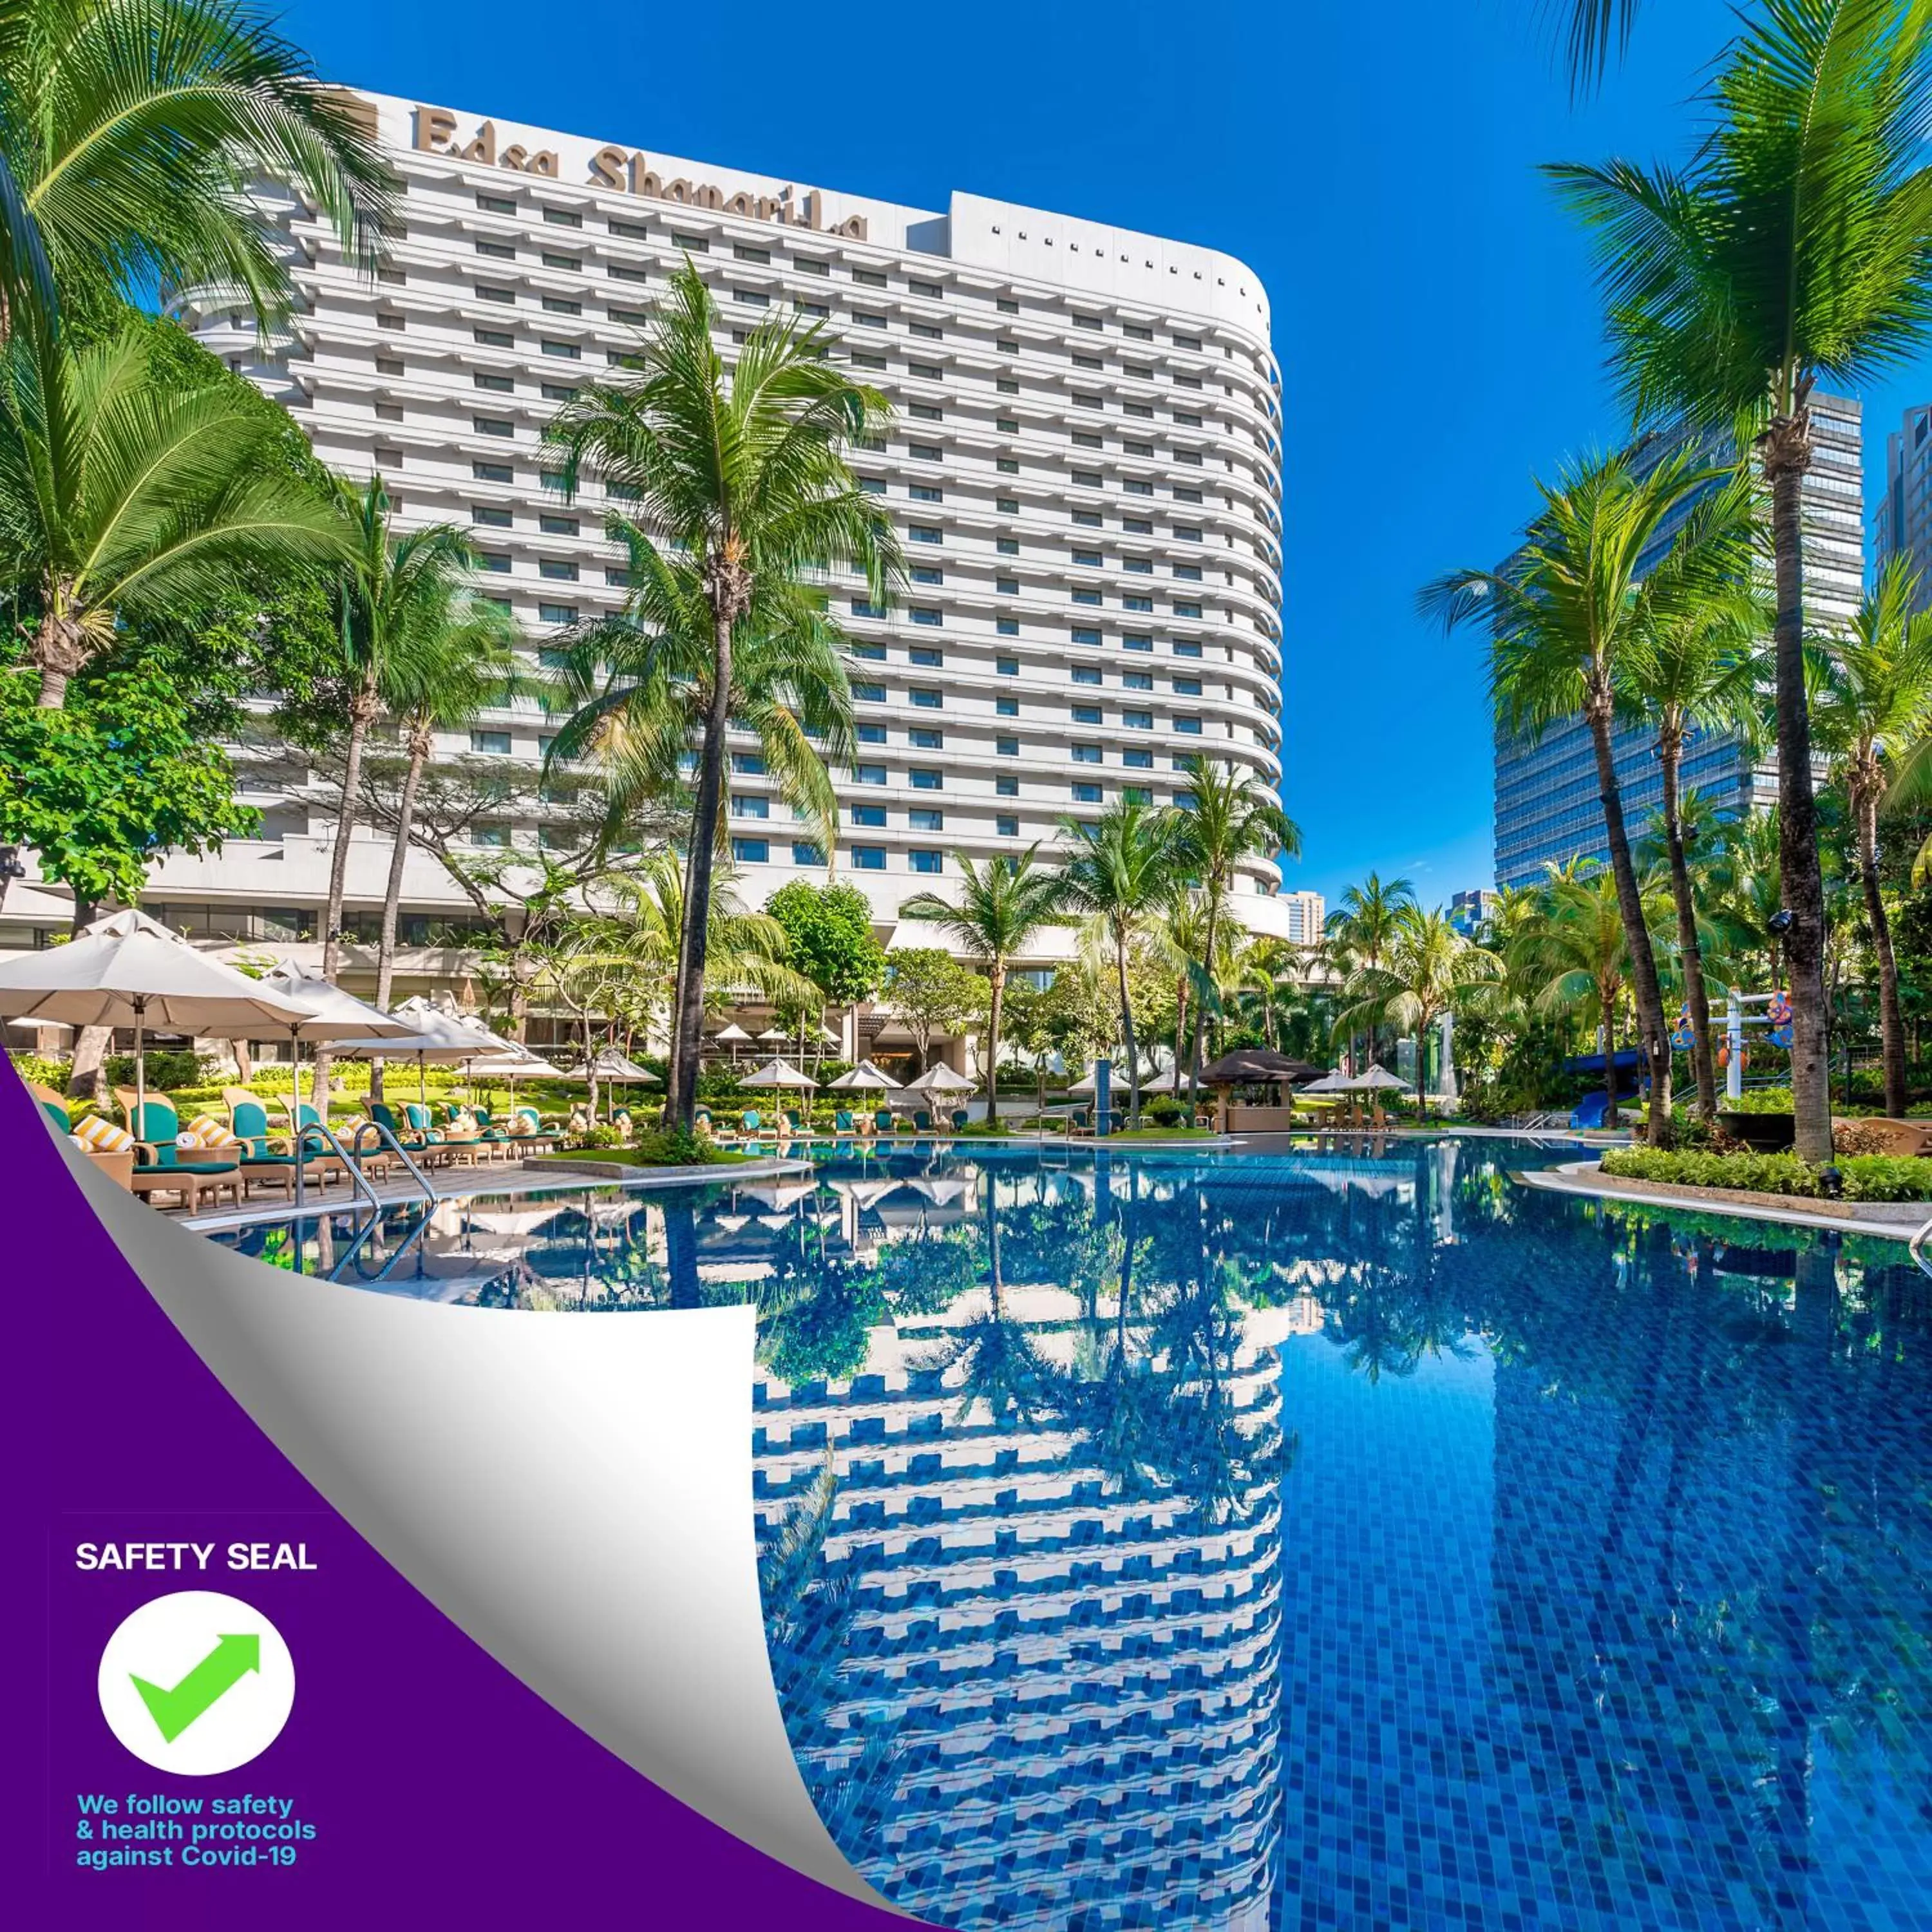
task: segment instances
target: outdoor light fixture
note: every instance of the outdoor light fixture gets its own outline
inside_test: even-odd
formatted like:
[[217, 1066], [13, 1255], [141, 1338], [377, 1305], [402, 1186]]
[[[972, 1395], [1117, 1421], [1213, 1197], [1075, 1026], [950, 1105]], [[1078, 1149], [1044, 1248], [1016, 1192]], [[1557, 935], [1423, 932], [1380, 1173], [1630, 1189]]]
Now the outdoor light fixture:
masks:
[[1773, 934], [1781, 936], [1789, 930], [1793, 922], [1793, 915], [1789, 909], [1782, 908], [1771, 916], [1767, 922], [1768, 930]]
[[1844, 1178], [1840, 1170], [1834, 1165], [1826, 1166], [1820, 1172], [1818, 1180], [1821, 1192], [1825, 1198], [1834, 1200], [1842, 1198], [1844, 1190]]

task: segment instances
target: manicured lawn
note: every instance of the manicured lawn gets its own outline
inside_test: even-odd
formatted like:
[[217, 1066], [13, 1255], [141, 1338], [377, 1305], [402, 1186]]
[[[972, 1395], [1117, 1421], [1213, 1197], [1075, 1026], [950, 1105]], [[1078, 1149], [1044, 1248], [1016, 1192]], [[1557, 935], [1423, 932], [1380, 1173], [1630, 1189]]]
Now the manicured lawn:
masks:
[[1105, 1137], [1108, 1140], [1137, 1142], [1178, 1141], [1214, 1137], [1214, 1130], [1196, 1127], [1144, 1127], [1141, 1129], [1117, 1131]]

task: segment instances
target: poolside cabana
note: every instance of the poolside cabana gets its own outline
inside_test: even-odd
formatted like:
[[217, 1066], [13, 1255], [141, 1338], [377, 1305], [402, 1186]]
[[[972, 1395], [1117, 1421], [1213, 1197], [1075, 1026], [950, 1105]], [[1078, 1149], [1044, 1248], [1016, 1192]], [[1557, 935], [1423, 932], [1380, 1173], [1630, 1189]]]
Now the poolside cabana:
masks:
[[1234, 1101], [1232, 1094], [1238, 1088], [1264, 1088], [1276, 1090], [1313, 1081], [1319, 1070], [1268, 1048], [1239, 1049], [1221, 1057], [1202, 1070], [1200, 1086], [1213, 1091], [1215, 1099], [1215, 1126], [1217, 1132], [1286, 1132], [1292, 1126], [1294, 1110], [1291, 1102], [1275, 1099], [1263, 1103]]

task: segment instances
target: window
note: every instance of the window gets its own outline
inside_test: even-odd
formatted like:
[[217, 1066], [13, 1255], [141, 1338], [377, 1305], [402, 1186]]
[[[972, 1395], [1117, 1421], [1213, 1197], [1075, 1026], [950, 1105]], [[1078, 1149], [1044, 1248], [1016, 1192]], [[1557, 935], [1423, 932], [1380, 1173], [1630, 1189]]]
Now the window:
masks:
[[608, 564], [604, 570], [604, 580], [608, 586], [623, 588], [632, 587], [633, 578], [628, 568]]
[[476, 388], [494, 392], [508, 393], [514, 391], [514, 380], [510, 375], [488, 371], [478, 370], [472, 374], [472, 382]]
[[1151, 692], [1154, 687], [1152, 673], [1137, 670], [1127, 670], [1121, 674], [1120, 682], [1125, 688]]
[[1098, 666], [1076, 665], [1072, 668], [1071, 674], [1073, 682], [1077, 685], [1099, 686], [1102, 682], [1102, 672]]
[[1172, 680], [1173, 688], [1176, 694], [1197, 698], [1202, 694], [1202, 684], [1200, 678], [1176, 675]]
[[472, 477], [476, 480], [508, 484], [514, 481], [514, 470], [508, 465], [472, 460]]
[[944, 501], [943, 489], [937, 486], [914, 484], [908, 486], [908, 497], [914, 501], [935, 503]]
[[913, 606], [909, 608], [908, 614], [910, 622], [916, 626], [939, 626], [943, 622], [942, 613], [938, 608]]
[[1098, 628], [1086, 626], [1074, 626], [1070, 628], [1070, 640], [1076, 645], [1098, 646], [1102, 643], [1102, 634]]
[[1019, 741], [1016, 738], [1002, 736], [996, 740], [995, 748], [997, 755], [1005, 758], [1017, 758], [1019, 754]]
[[[1177, 502], [1190, 504], [1199, 504], [1203, 500], [1201, 489], [1176, 485], [1172, 494]], [[1190, 537], [1196, 541], [1199, 541], [1199, 532], [1196, 530], [1190, 532], [1178, 527], [1175, 532], [1178, 536]]]
[[478, 192], [476, 196], [476, 205], [480, 210], [514, 216], [518, 212], [518, 204], [514, 199]]
[[1020, 313], [1020, 304], [1016, 298], [1004, 297], [997, 298], [996, 304], [998, 313], [1016, 315]]
[[936, 545], [943, 541], [944, 532], [939, 527], [916, 524], [908, 526], [908, 535], [911, 542]]
[[1153, 482], [1145, 479], [1129, 478], [1124, 479], [1123, 488], [1127, 494], [1149, 496], [1154, 494]]
[[1002, 596], [1018, 596], [1020, 592], [1020, 583], [1016, 578], [1003, 577], [996, 579], [996, 594]]
[[909, 413], [914, 418], [930, 421], [942, 421], [945, 418], [943, 408], [938, 405], [914, 402], [909, 406]]
[[908, 694], [914, 707], [926, 709], [938, 709], [943, 707], [943, 694], [939, 689], [930, 688], [914, 688]]
[[513, 290], [493, 286], [478, 284], [474, 286], [474, 295], [478, 300], [504, 304], [514, 304], [516, 298]]
[[816, 867], [824, 866], [825, 860], [822, 848], [814, 842], [794, 841], [791, 846], [792, 862], [795, 866]]
[[1019, 835], [1018, 820], [1016, 815], [1000, 814], [996, 817], [996, 836], [1007, 838], [1017, 838]]
[[932, 646], [916, 646], [909, 647], [908, 659], [914, 666], [927, 668], [939, 668], [944, 665], [944, 652]]
[[612, 234], [644, 242], [650, 238], [650, 230], [644, 224], [626, 222], [614, 218], [608, 221], [608, 230]]
[[1017, 619], [1003, 616], [996, 619], [996, 634], [1003, 637], [1017, 637], [1019, 634], [1019, 623]]
[[730, 842], [734, 862], [742, 864], [764, 864], [769, 862], [770, 850], [768, 840], [759, 838], [734, 837]]
[[1154, 640], [1150, 634], [1130, 633], [1123, 634], [1122, 643], [1124, 649], [1131, 652], [1151, 652]]
[[556, 402], [566, 402], [574, 400], [580, 392], [575, 386], [544, 382], [540, 386], [542, 396], [544, 400]]
[[850, 808], [850, 822], [856, 826], [883, 830], [886, 823], [886, 810], [882, 805], [855, 805]]
[[1173, 728], [1178, 733], [1190, 735], [1201, 735], [1202, 731], [1202, 721], [1198, 717], [1176, 717], [1173, 722]]
[[1071, 434], [1071, 440], [1076, 447], [1093, 449], [1100, 449], [1104, 447], [1103, 438], [1099, 433], [1076, 430]]
[[862, 744], [884, 746], [887, 741], [887, 728], [883, 724], [861, 722], [855, 726], [855, 734], [857, 742]]
[[1145, 595], [1124, 594], [1122, 599], [1123, 608], [1131, 612], [1143, 614], [1151, 614], [1154, 608], [1152, 598]]
[[944, 871], [943, 855], [940, 850], [928, 848], [912, 848], [909, 854], [911, 868], [915, 873], [928, 874], [939, 874]]
[[766, 768], [764, 756], [759, 753], [745, 752], [734, 752], [730, 754], [731, 770], [741, 775], [764, 775]]
[[1071, 472], [1071, 480], [1075, 486], [1084, 488], [1099, 489], [1104, 487], [1105, 478], [1100, 472], [1076, 470]]
[[886, 866], [886, 854], [884, 848], [867, 845], [855, 845], [850, 848], [850, 862], [854, 868], [858, 870], [884, 870]]
[[1128, 556], [1123, 559], [1123, 568], [1130, 574], [1150, 574], [1153, 568], [1152, 560], [1148, 557], [1137, 556]]
[[[1097, 587], [1076, 587], [1072, 592], [1072, 602], [1077, 605], [1098, 607], [1102, 602], [1102, 593]], [[1129, 599], [1129, 606], [1132, 608], [1132, 600]]]
[[931, 808], [910, 808], [908, 812], [908, 825], [912, 830], [924, 832], [938, 832], [944, 830], [944, 812], [939, 809]]
[[1017, 698], [1001, 694], [996, 697], [996, 715], [1004, 717], [1017, 717], [1019, 714], [1019, 704]]
[[853, 767], [853, 776], [854, 783], [882, 787], [886, 784], [886, 769], [884, 765], [874, 764], [860, 764]]
[[908, 444], [908, 455], [913, 460], [935, 462], [942, 460], [944, 452], [938, 446], [914, 442]]
[[478, 238], [474, 243], [475, 252], [484, 256], [512, 260], [516, 260], [516, 250], [512, 243]]
[[996, 554], [1004, 555], [1018, 555], [1020, 545], [1016, 538], [1002, 537], [996, 539]]
[[544, 356], [562, 359], [580, 360], [580, 348], [575, 344], [555, 339], [542, 339], [540, 343], [541, 352]]
[[[1078, 724], [1097, 726], [1102, 722], [1102, 708], [1096, 705], [1076, 704], [1070, 707], [1072, 721]], [[1097, 759], [1097, 748], [1090, 746], [1076, 746], [1075, 749], [1076, 758], [1084, 753], [1090, 753]]]
[[880, 683], [854, 682], [851, 687], [853, 698], [857, 701], [883, 703], [886, 697], [885, 687]]
[[1172, 648], [1173, 655], [1178, 657], [1198, 658], [1202, 656], [1202, 646], [1198, 640], [1177, 640], [1173, 642]]
[[885, 607], [865, 599], [855, 598], [850, 601], [850, 613], [855, 616], [870, 618], [880, 618], [885, 615]]
[[1178, 617], [1198, 619], [1202, 616], [1202, 607], [1198, 602], [1177, 600], [1173, 605], [1174, 614]]
[[566, 272], [581, 273], [582, 262], [580, 258], [544, 250], [542, 255], [542, 265], [548, 268]]
[[381, 328], [394, 331], [403, 331], [406, 329], [406, 320], [402, 314], [390, 312], [379, 312], [376, 316], [377, 326]]
[[1202, 580], [1202, 567], [1197, 564], [1177, 564], [1173, 566], [1173, 575], [1178, 580], [1198, 583]]
[[473, 523], [491, 527], [506, 528], [512, 526], [513, 521], [512, 513], [507, 508], [495, 506], [472, 506], [472, 515]]
[[944, 568], [929, 566], [914, 566], [910, 571], [910, 581], [916, 584], [933, 586], [944, 585]]
[[996, 673], [1003, 676], [1016, 676], [1018, 674], [1019, 665], [1017, 659], [1004, 657], [996, 659]]
[[996, 499], [997, 514], [1006, 516], [1018, 516], [1020, 507], [1017, 499], [1001, 496]]
[[871, 478], [861, 478], [859, 486], [863, 494], [884, 496], [886, 492], [886, 485], [883, 479]]
[[650, 280], [650, 272], [644, 268], [628, 264], [613, 262], [607, 266], [607, 273], [610, 278], [636, 284], [646, 284]]
[[563, 626], [573, 624], [578, 620], [578, 611], [576, 605], [552, 603], [539, 603], [539, 620], [546, 624]]
[[772, 259], [769, 248], [735, 242], [733, 247], [733, 257], [738, 260], [769, 266]]
[[1124, 728], [1140, 730], [1152, 730], [1154, 717], [1150, 711], [1131, 710], [1122, 712], [1121, 723]]
[[546, 312], [576, 316], [582, 313], [580, 301], [546, 294], [542, 298], [542, 307]]
[[580, 230], [582, 225], [581, 216], [576, 212], [558, 208], [546, 207], [544, 211], [544, 219], [548, 224]]
[[1123, 332], [1129, 339], [1150, 343], [1154, 340], [1152, 328], [1130, 322], [1123, 323]]
[[560, 581], [576, 581], [579, 576], [578, 566], [574, 560], [547, 559], [540, 560], [539, 569], [541, 576], [546, 580]]
[[831, 309], [826, 304], [808, 302], [800, 302], [796, 304], [799, 313], [806, 317], [818, 320], [826, 320], [830, 318]]
[[914, 767], [908, 770], [908, 778], [913, 789], [930, 790], [942, 789], [944, 785], [943, 775], [938, 769]]
[[[496, 574], [508, 574], [512, 569], [512, 559], [506, 554], [485, 552], [476, 553], [476, 560], [478, 568], [484, 572]], [[506, 513], [506, 521], [508, 520]]]
[[762, 292], [740, 288], [733, 290], [733, 299], [741, 305], [753, 306], [764, 308], [770, 305], [770, 297]]
[[908, 286], [910, 293], [929, 299], [942, 299], [945, 292], [940, 284], [928, 280], [909, 278]]
[[1017, 379], [1004, 376], [996, 378], [996, 392], [1000, 394], [1018, 395], [1020, 392], [1020, 385]]
[[887, 326], [886, 316], [880, 314], [855, 309], [851, 312], [853, 322], [858, 326], [883, 329]]
[[857, 285], [884, 290], [888, 286], [887, 277], [884, 272], [856, 267], [851, 270], [851, 279]]
[[822, 277], [829, 277], [830, 272], [830, 262], [807, 256], [800, 255], [794, 257], [794, 266], [798, 271]]
[[886, 656], [886, 647], [881, 642], [854, 643], [850, 646], [850, 654], [856, 658], [872, 661], [884, 661]]
[[1101, 513], [1098, 510], [1077, 508], [1072, 512], [1072, 520], [1076, 526], [1098, 529], [1102, 526], [1102, 519]]
[[996, 470], [999, 473], [1017, 475], [1019, 470], [1018, 458], [1002, 456], [996, 459]]
[[1071, 792], [1075, 802], [1082, 803], [1100, 803], [1103, 795], [1100, 784], [1084, 782], [1074, 782], [1071, 787]]
[[1136, 785], [1123, 786], [1121, 796], [1125, 802], [1145, 806], [1152, 804], [1152, 793], [1150, 788]]
[[475, 754], [508, 755], [512, 748], [511, 736], [507, 731], [472, 730], [470, 734], [471, 750]]
[[476, 417], [472, 418], [473, 431], [478, 435], [498, 437], [509, 437], [514, 434], [514, 425], [510, 420], [488, 417]]
[[1129, 535], [1150, 536], [1153, 532], [1153, 524], [1150, 519], [1132, 517], [1123, 517], [1121, 527], [1124, 532]]
[[404, 362], [377, 356], [375, 364], [376, 373], [382, 376], [400, 378], [406, 376], [406, 369]]
[[1018, 782], [1016, 776], [1010, 775], [997, 775], [995, 779], [995, 795], [1004, 797], [1016, 797], [1018, 794]]
[[1141, 748], [1130, 748], [1122, 751], [1121, 760], [1124, 766], [1135, 769], [1152, 769], [1154, 762], [1152, 751]]
[[469, 839], [472, 845], [482, 848], [507, 848], [510, 842], [508, 826], [500, 823], [472, 824], [470, 830]]
[[611, 306], [607, 312], [610, 320], [627, 326], [641, 328], [647, 326], [652, 320], [646, 311]]
[[[1172, 337], [1172, 344], [1177, 347], [1196, 352], [1201, 351], [1202, 344], [1200, 338], [1176, 332]], [[1199, 379], [1197, 376], [1192, 380], [1198, 382]], [[1176, 376], [1175, 380], [1183, 380], [1180, 376]]]
[[689, 253], [700, 254], [709, 252], [709, 241], [706, 237], [678, 233], [674, 231], [670, 238], [672, 244], [681, 250]]
[[730, 808], [734, 817], [762, 820], [769, 819], [770, 801], [766, 796], [757, 794], [734, 794], [732, 798]]

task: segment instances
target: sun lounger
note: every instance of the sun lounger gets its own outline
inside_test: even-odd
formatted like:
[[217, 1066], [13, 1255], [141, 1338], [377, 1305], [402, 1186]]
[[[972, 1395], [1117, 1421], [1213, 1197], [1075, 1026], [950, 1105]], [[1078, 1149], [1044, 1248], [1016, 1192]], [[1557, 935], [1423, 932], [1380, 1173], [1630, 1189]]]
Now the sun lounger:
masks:
[[30, 1094], [41, 1107], [50, 1122], [97, 1169], [124, 1188], [130, 1186], [136, 1158], [134, 1147], [107, 1148], [94, 1146], [76, 1131], [68, 1104], [64, 1097], [38, 1082], [28, 1082]]
[[116, 1088], [113, 1095], [135, 1139], [135, 1166], [130, 1182], [132, 1190], [146, 1197], [160, 1192], [178, 1193], [190, 1212], [194, 1212], [202, 1198], [212, 1198], [218, 1204], [224, 1192], [241, 1204], [244, 1183], [239, 1159], [211, 1151], [202, 1158], [196, 1150], [179, 1146], [182, 1130], [178, 1111], [165, 1096], [152, 1096], [139, 1101], [134, 1090]]

